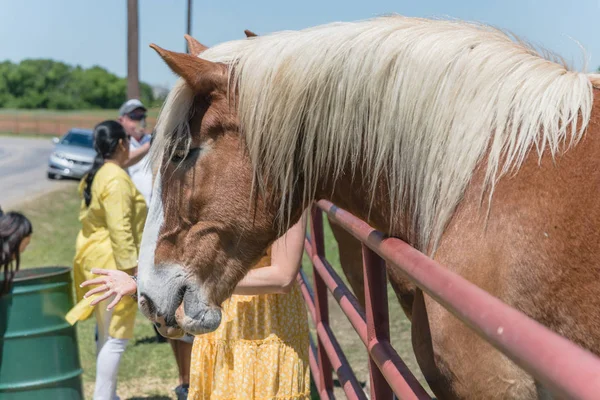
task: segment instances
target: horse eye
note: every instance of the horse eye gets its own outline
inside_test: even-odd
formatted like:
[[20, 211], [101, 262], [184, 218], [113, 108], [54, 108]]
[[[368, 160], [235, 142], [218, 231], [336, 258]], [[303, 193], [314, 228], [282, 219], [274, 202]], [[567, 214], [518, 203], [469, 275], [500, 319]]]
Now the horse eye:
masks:
[[172, 158], [172, 162], [178, 163], [179, 162], [184, 161], [187, 156], [187, 151], [185, 150], [176, 150], [173, 154]]

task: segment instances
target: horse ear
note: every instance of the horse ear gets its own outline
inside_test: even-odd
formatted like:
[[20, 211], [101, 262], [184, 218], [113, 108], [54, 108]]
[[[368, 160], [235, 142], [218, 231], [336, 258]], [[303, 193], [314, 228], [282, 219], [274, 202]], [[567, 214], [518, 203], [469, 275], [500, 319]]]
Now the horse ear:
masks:
[[194, 38], [191, 36], [187, 34], [184, 35], [184, 36], [187, 42], [189, 55], [190, 54], [194, 55], [196, 56], [207, 49], [208, 47], [204, 45], [199, 42]]
[[244, 32], [247, 38], [254, 37], [259, 36], [253, 32], [249, 30], [244, 30]]
[[594, 88], [600, 88], [600, 74], [588, 74], [588, 76]]
[[150, 47], [153, 48], [172, 70], [176, 74], [183, 78], [197, 93], [210, 91], [216, 87], [218, 82], [218, 78], [223, 76], [223, 70], [220, 64], [214, 63], [200, 58], [194, 55], [169, 51], [161, 48], [155, 44], [151, 44]]

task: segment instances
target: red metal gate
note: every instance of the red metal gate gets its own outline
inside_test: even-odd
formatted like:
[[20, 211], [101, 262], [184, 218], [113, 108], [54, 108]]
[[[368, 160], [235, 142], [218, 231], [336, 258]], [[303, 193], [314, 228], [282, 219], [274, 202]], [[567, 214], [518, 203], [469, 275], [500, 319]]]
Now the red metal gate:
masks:
[[[314, 291], [309, 285], [303, 272], [298, 278], [317, 332], [317, 347], [311, 341], [310, 365], [321, 399], [333, 398], [332, 370], [335, 370], [348, 398], [359, 399], [366, 398], [329, 325], [327, 289], [332, 293], [368, 350], [372, 399], [391, 399], [393, 391], [400, 399], [430, 399], [430, 397], [391, 346], [389, 340], [385, 261], [399, 267], [410, 280], [464, 323], [556, 394], [575, 399], [598, 399], [600, 395], [600, 359], [497, 299], [483, 290], [438, 264], [399, 239], [386, 237], [361, 220], [323, 199], [312, 209], [310, 234], [305, 241], [305, 249], [314, 267]], [[322, 211], [326, 212], [332, 221], [342, 227], [363, 243], [363, 252], [366, 306], [364, 310], [325, 258]]]

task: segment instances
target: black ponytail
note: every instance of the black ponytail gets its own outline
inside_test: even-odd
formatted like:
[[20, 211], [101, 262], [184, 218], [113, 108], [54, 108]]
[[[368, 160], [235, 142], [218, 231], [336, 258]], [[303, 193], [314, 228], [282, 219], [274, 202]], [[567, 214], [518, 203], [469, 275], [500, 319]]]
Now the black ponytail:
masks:
[[85, 179], [86, 185], [83, 193], [86, 206], [89, 206], [91, 202], [91, 189], [92, 183], [96, 173], [105, 162], [104, 158], [98, 153], [97, 153], [92, 166], [90, 170], [86, 173]]
[[94, 129], [94, 147], [97, 153], [92, 166], [84, 178], [86, 184], [83, 193], [86, 206], [89, 206], [92, 200], [91, 189], [94, 178], [99, 169], [104, 165], [105, 160], [112, 158], [117, 149], [120, 139], [124, 142], [127, 137], [123, 127], [118, 121], [108, 120], [97, 125]]

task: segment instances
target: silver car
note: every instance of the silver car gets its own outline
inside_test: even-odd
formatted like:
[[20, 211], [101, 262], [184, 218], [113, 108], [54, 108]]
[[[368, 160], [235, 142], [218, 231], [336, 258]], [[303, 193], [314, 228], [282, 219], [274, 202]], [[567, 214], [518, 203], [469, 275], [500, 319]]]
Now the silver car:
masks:
[[79, 129], [72, 129], [60, 139], [54, 137], [53, 141], [56, 145], [53, 152], [49, 157], [47, 174], [49, 179], [59, 179], [65, 177], [79, 179], [83, 177], [92, 166], [96, 153], [93, 147], [93, 134], [91, 130]]

